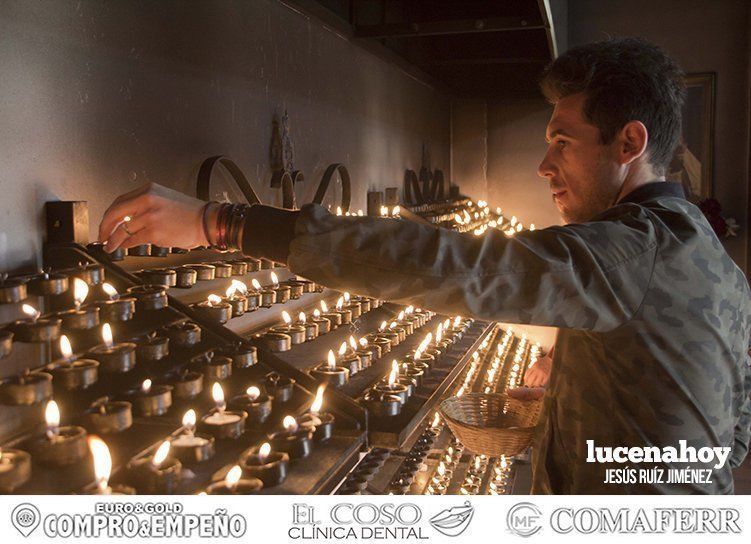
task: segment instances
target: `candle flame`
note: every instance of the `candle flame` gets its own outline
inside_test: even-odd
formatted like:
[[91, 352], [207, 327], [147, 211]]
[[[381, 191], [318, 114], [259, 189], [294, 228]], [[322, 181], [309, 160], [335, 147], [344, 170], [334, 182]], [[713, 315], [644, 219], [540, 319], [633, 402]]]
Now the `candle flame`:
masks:
[[357, 343], [352, 335], [349, 338], [349, 343], [353, 350], [356, 350], [357, 348]]
[[442, 462], [438, 465], [437, 470], [437, 472], [442, 478], [445, 474], [445, 466], [443, 462]]
[[426, 345], [430, 343], [431, 342], [433, 337], [431, 332], [428, 332], [426, 336], [424, 342]]
[[518, 223], [516, 226], [516, 230], [517, 232], [521, 232], [523, 228], [523, 227], [522, 223]]
[[231, 283], [231, 287], [233, 287], [239, 292], [243, 295], [245, 295], [248, 293], [248, 289], [246, 284], [245, 283], [241, 281], [236, 279], [232, 279]]
[[415, 350], [413, 358], [415, 360], [421, 359], [419, 358], [422, 356], [422, 352], [423, 346], [421, 345]]
[[112, 461], [110, 453], [106, 443], [96, 436], [89, 436], [87, 441], [90, 450], [92, 454], [93, 460], [95, 479], [100, 492], [104, 493], [108, 488], [108, 481], [111, 473]]
[[196, 413], [194, 409], [188, 409], [185, 413], [182, 419], [182, 426], [191, 431], [194, 429], [196, 422]]
[[249, 397], [251, 401], [255, 401], [259, 398], [261, 393], [259, 388], [256, 386], [249, 386], [246, 391], [246, 395]]
[[275, 272], [271, 272], [270, 277], [271, 280], [274, 285], [274, 286], [278, 286], [279, 282], [278, 278]]
[[63, 359], [67, 361], [70, 360], [73, 354], [71, 343], [66, 335], [61, 335], [60, 340], [60, 349]]
[[327, 357], [327, 361], [329, 369], [334, 369], [336, 365], [336, 359], [333, 351], [329, 350]]
[[453, 324], [454, 328], [457, 328], [459, 325], [461, 321], [461, 316], [455, 316]]
[[350, 293], [348, 292], [344, 292], [343, 295], [343, 297], [346, 303], [349, 303], [350, 301]]
[[359, 339], [359, 343], [362, 348], [366, 348], [368, 346], [368, 342], [367, 339], [363, 337]]
[[321, 314], [321, 312], [317, 309], [316, 308], [313, 312], [314, 319], [315, 318], [319, 318]]
[[341, 206], [337, 206], [336, 210], [336, 214], [337, 216], [341, 216], [343, 212]]
[[164, 440], [160, 445], [151, 461], [152, 465], [156, 468], [160, 467], [169, 454], [170, 448], [170, 443], [168, 440]]
[[150, 392], [153, 383], [151, 379], [147, 379], [143, 381], [141, 388], [142, 393], [146, 394]]
[[216, 405], [219, 410], [223, 410], [225, 405], [225, 398], [223, 390], [221, 386], [218, 382], [215, 382], [212, 387], [212, 397]]
[[443, 333], [443, 329], [442, 324], [438, 326], [436, 333], [436, 342], [440, 342], [442, 338]]
[[256, 291], [261, 290], [261, 286], [257, 279], [253, 278], [251, 281], [251, 283], [253, 287]]
[[529, 230], [532, 231], [534, 231], [536, 228], [535, 224], [533, 223], [532, 222], [529, 226]]
[[281, 316], [282, 314], [282, 318], [285, 324], [289, 325], [291, 322], [292, 321], [290, 316], [288, 312], [286, 311], [282, 311]]
[[396, 326], [396, 322], [391, 322], [389, 325], [389, 329], [394, 329]]
[[306, 323], [306, 316], [304, 312], [300, 312], [298, 316], [298, 321], [303, 324]]
[[214, 306], [220, 303], [221, 303], [221, 297], [220, 297], [215, 294], [212, 294], [208, 295], [207, 300], [210, 306]]
[[405, 309], [405, 313], [409, 315], [413, 313], [414, 311], [414, 306], [410, 305]]
[[53, 430], [53, 431], [59, 427], [61, 418], [59, 408], [55, 400], [50, 400], [47, 404], [45, 410], [45, 420], [48, 430]]
[[323, 401], [323, 396], [325, 388], [325, 385], [319, 385], [316, 394], [314, 401], [309, 409], [312, 414], [318, 414], [321, 409]]
[[393, 370], [396, 374], [397, 379], [399, 375], [399, 367], [398, 363], [396, 359], [395, 358], [392, 362], [392, 372]]
[[284, 417], [282, 424], [285, 430], [289, 432], [294, 432], [298, 430], [298, 425], [296, 420], [292, 415], [288, 415]]
[[321, 309], [324, 313], [328, 312], [328, 307], [325, 301], [322, 300], [320, 303]]
[[112, 348], [113, 344], [113, 336], [111, 326], [106, 322], [102, 327], [101, 335], [104, 343], [108, 348]]
[[400, 212], [400, 205], [399, 207], [398, 205], [393, 208], [393, 214], [394, 216], [398, 216]]
[[378, 330], [382, 332], [383, 331], [384, 331], [387, 326], [387, 322], [385, 321], [384, 321], [379, 325], [379, 329]]
[[440, 415], [437, 411], [434, 415], [434, 416], [431, 427], [436, 428], [440, 423]]
[[225, 484], [229, 489], [233, 490], [241, 478], [242, 472], [242, 468], [238, 465], [234, 465], [228, 472], [225, 478]]
[[79, 278], [74, 278], [74, 302], [78, 305], [82, 304], [86, 298], [89, 292], [89, 287], [87, 283]]
[[266, 442], [264, 442], [260, 447], [258, 451], [258, 456], [261, 463], [263, 463], [269, 455], [271, 451], [271, 447], [270, 443]]
[[[391, 386], [395, 385], [397, 377], [398, 371], [398, 365], [394, 364], [388, 378], [388, 385]], [[396, 363], [396, 361], [393, 362]]]
[[344, 300], [343, 302], [343, 297], [339, 297], [339, 298], [336, 303], [336, 308], [337, 310], [341, 310], [343, 306]]
[[339, 356], [343, 356], [346, 352], [347, 348], [347, 344], [346, 342], [342, 342], [338, 351]]
[[398, 315], [398, 320], [401, 321], [404, 319], [405, 313], [404, 311], [400, 311], [400, 313]]
[[30, 317], [35, 321], [38, 319], [41, 314], [37, 309], [32, 306], [28, 304], [24, 304], [23, 303], [22, 308], [23, 313]]
[[103, 283], [102, 285], [102, 289], [105, 293], [110, 299], [111, 300], [116, 298], [119, 294], [116, 288], [109, 283]]

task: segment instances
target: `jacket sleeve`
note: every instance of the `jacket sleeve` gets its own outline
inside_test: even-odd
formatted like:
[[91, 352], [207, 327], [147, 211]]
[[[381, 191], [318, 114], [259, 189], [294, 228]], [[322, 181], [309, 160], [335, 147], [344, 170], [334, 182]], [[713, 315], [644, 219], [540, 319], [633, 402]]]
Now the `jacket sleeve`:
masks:
[[747, 358], [745, 366], [744, 401], [742, 405], [739, 417], [735, 426], [733, 443], [729, 463], [732, 468], [737, 468], [742, 464], [748, 453], [751, 439], [751, 358]]
[[[288, 263], [291, 271], [328, 287], [410, 304], [440, 312], [500, 321], [604, 331], [613, 329], [631, 318], [639, 307], [646, 292], [655, 262], [657, 244], [653, 225], [642, 208], [634, 205], [623, 205], [613, 209], [613, 217], [600, 216], [601, 220], [585, 224], [556, 227], [521, 233], [511, 238], [494, 229], [479, 237], [411, 221], [380, 218], [336, 216], [317, 205], [306, 205], [298, 213], [254, 205], [249, 211], [244, 232], [244, 252]], [[294, 222], [294, 234], [290, 229], [290, 222]]]

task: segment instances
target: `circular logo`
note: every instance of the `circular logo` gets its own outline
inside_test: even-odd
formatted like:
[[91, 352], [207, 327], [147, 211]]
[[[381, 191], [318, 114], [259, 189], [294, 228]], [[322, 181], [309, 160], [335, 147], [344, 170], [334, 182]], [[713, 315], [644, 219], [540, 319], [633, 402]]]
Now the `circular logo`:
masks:
[[542, 517], [542, 513], [536, 505], [528, 502], [523, 502], [515, 505], [508, 511], [506, 519], [507, 527], [510, 532], [518, 536], [525, 537], [529, 537], [540, 531], [542, 527], [540, 522]]
[[15, 528], [25, 537], [35, 530], [40, 521], [40, 512], [35, 506], [29, 503], [22, 503], [15, 507], [11, 515], [11, 521]]

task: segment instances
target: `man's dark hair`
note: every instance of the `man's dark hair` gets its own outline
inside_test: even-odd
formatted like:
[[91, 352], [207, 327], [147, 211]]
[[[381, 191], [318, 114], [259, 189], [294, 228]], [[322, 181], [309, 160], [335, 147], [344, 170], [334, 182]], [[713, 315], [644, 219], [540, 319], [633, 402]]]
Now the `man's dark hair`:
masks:
[[559, 57], [546, 68], [541, 79], [542, 92], [552, 104], [572, 94], [585, 93], [584, 114], [588, 121], [599, 128], [603, 145], [611, 143], [617, 132], [630, 121], [640, 121], [646, 126], [649, 136], [647, 151], [656, 174], [664, 175], [680, 138], [681, 126], [681, 111], [685, 96], [685, 84], [682, 70], [662, 49], [644, 40], [636, 38], [622, 38], [603, 41], [572, 48]]

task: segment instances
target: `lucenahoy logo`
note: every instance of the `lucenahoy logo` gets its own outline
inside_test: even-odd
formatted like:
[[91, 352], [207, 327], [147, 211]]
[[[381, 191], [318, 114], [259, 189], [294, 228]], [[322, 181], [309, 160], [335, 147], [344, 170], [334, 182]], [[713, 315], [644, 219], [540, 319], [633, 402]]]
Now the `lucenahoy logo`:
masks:
[[429, 520], [431, 525], [439, 532], [447, 536], [454, 537], [460, 535], [465, 531], [472, 519], [475, 510], [469, 501], [465, 501], [464, 505], [443, 510]]

